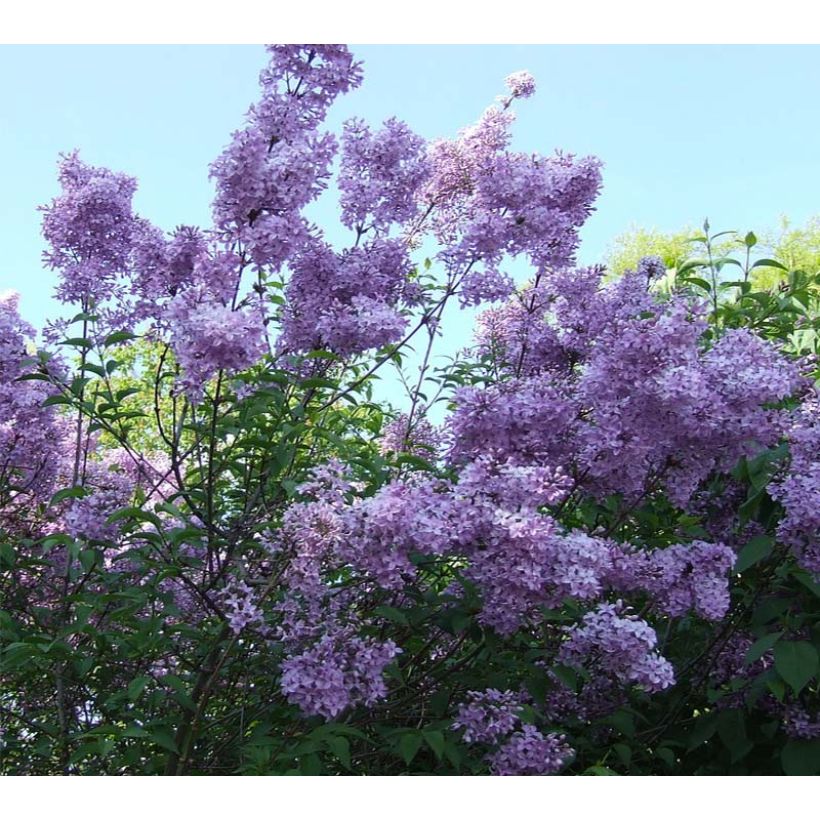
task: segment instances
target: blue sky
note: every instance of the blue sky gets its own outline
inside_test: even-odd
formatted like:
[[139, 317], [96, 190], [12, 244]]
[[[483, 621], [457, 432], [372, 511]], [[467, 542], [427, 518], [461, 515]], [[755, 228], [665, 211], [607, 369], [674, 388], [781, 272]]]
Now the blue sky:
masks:
[[[799, 223], [820, 211], [820, 160], [817, 148], [820, 118], [820, 51], [817, 47], [697, 46], [354, 46], [365, 65], [365, 83], [334, 106], [330, 126], [354, 114], [375, 123], [396, 114], [425, 137], [449, 136], [473, 121], [503, 88], [503, 78], [514, 70], [528, 69], [540, 86], [535, 97], [517, 104], [516, 149], [545, 152], [558, 148], [578, 154], [595, 154], [604, 161], [604, 191], [582, 235], [581, 262], [599, 261], [616, 236], [633, 225], [669, 230], [700, 223], [707, 214], [716, 229], [760, 230], [774, 226], [782, 213]], [[58, 152], [79, 148], [85, 161], [129, 173], [139, 178], [136, 210], [162, 227], [208, 223], [211, 189], [206, 170], [256, 95], [256, 76], [266, 57], [257, 46], [39, 47], [0, 47], [0, 288], [20, 291], [24, 316], [36, 325], [59, 311], [50, 298], [56, 277], [42, 267], [38, 207], [56, 194], [55, 163]], [[466, 323], [460, 323], [457, 339], [467, 338]], [[330, 213], [334, 203], [327, 203], [319, 213]]]

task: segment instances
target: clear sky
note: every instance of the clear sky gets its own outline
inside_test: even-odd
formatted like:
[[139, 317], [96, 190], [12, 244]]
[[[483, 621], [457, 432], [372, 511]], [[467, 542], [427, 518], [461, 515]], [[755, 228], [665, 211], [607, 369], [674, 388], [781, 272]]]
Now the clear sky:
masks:
[[[782, 213], [798, 223], [820, 212], [820, 47], [697, 46], [354, 46], [365, 67], [365, 83], [334, 106], [330, 126], [354, 114], [375, 123], [396, 114], [425, 137], [451, 136], [471, 122], [504, 90], [503, 77], [518, 69], [531, 70], [539, 84], [536, 96], [518, 103], [515, 148], [546, 153], [558, 148], [578, 154], [595, 154], [604, 161], [604, 191], [582, 235], [581, 262], [599, 261], [616, 235], [633, 225], [671, 230], [699, 223], [707, 215], [715, 229], [760, 230], [774, 226]], [[256, 77], [266, 58], [260, 46], [110, 47], [5, 47], [0, 48], [0, 288], [20, 291], [23, 315], [36, 325], [58, 312], [50, 297], [56, 276], [42, 267], [38, 207], [56, 194], [55, 162], [59, 152], [79, 148], [84, 160], [138, 177], [137, 211], [162, 227], [208, 223], [211, 188], [206, 171], [257, 94]], [[328, 202], [318, 213], [330, 213], [335, 204]]]

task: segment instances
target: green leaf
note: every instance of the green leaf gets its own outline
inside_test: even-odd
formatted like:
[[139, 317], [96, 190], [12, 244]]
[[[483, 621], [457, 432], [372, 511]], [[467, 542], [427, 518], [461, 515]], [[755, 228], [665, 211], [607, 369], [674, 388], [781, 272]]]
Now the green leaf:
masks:
[[754, 663], [773, 647], [783, 634], [782, 631], [765, 635], [757, 640], [748, 650], [745, 657], [745, 663], [747, 666]]
[[686, 277], [684, 281], [688, 284], [693, 284], [707, 292], [711, 292], [712, 288], [710, 283], [702, 278], [696, 277]]
[[743, 572], [761, 561], [770, 555], [774, 547], [774, 539], [769, 536], [763, 535], [753, 537], [740, 551], [734, 569], [738, 572]]
[[619, 710], [608, 717], [605, 721], [620, 731], [625, 737], [633, 737], [635, 733], [634, 717], [628, 712], [624, 710]]
[[784, 747], [781, 753], [781, 761], [784, 773], [791, 776], [811, 776], [820, 773], [820, 739], [806, 740], [791, 740]]
[[674, 752], [668, 747], [663, 746], [658, 748], [654, 751], [654, 755], [665, 762], [670, 768], [675, 766], [677, 761]]
[[96, 563], [98, 558], [98, 553], [96, 549], [91, 548], [81, 550], [79, 556], [80, 564], [85, 572], [90, 572]]
[[62, 345], [73, 346], [87, 349], [91, 349], [93, 346], [93, 342], [87, 338], [79, 337], [74, 337], [72, 338], [66, 339], [59, 343]]
[[118, 510], [108, 517], [106, 523], [112, 524], [118, 521], [130, 519], [139, 522], [145, 522], [153, 524], [159, 532], [163, 530], [163, 524], [160, 518], [155, 514], [145, 510], [135, 507], [129, 507]]
[[445, 741], [443, 733], [437, 730], [424, 730], [424, 738], [428, 745], [440, 761], [444, 755]]
[[147, 676], [139, 676], [130, 682], [127, 688], [128, 701], [135, 702], [143, 691], [151, 679]]
[[403, 734], [399, 741], [399, 751], [402, 758], [408, 766], [415, 757], [424, 739], [420, 733], [414, 731]]
[[767, 687], [781, 703], [784, 701], [786, 693], [786, 687], [782, 680], [778, 678], [769, 679], [766, 684]]
[[55, 395], [47, 398], [42, 402], [42, 406], [45, 407], [57, 405], [70, 405], [73, 403], [69, 397], [61, 395]]
[[688, 271], [708, 266], [707, 260], [703, 259], [694, 259], [692, 260], [688, 260], [677, 269], [677, 276], [682, 277]]
[[338, 383], [331, 380], [319, 377], [311, 377], [301, 381], [300, 383], [303, 388], [326, 388], [334, 390], [338, 387]]
[[630, 747], [623, 743], [617, 743], [612, 746], [624, 767], [629, 767], [632, 757], [632, 751]]
[[176, 744], [171, 734], [167, 729], [161, 728], [150, 729], [149, 737], [153, 743], [171, 752], [177, 753], [178, 751]]
[[805, 641], [785, 641], [778, 644], [775, 648], [775, 668], [778, 673], [797, 695], [817, 672], [819, 659], [817, 649], [811, 644]]
[[408, 625], [408, 618], [402, 611], [394, 607], [388, 606], [379, 606], [374, 609], [373, 613], [378, 616], [385, 618], [385, 619], [404, 626]]
[[749, 248], [754, 247], [757, 243], [757, 238], [755, 234], [751, 231], [749, 231], [744, 238], [744, 244]]
[[746, 729], [744, 713], [736, 708], [722, 712], [718, 717], [717, 722], [718, 733], [725, 746], [729, 751], [731, 761], [736, 762], [744, 757], [752, 749], [753, 745], [748, 739]]
[[83, 498], [86, 494], [86, 489], [80, 486], [76, 486], [60, 490], [53, 495], [50, 501], [50, 505], [54, 505], [58, 504], [64, 500], [71, 498]]
[[751, 267], [753, 268], [764, 267], [772, 267], [780, 269], [784, 271], [789, 271], [784, 265], [777, 261], [773, 259], [764, 258], [756, 261]]
[[599, 765], [595, 765], [587, 768], [582, 774], [589, 776], [619, 776], [617, 772], [607, 767]]
[[82, 321], [96, 322], [98, 320], [98, 316], [92, 313], [80, 312], [73, 317], [68, 324], [76, 323]]
[[307, 776], [317, 776], [321, 774], [322, 770], [322, 766], [321, 761], [318, 755], [314, 753], [310, 753], [301, 758], [299, 762], [299, 770], [302, 775]]
[[106, 346], [117, 344], [125, 341], [129, 341], [140, 337], [127, 331], [118, 331], [109, 335], [104, 339], [103, 344]]
[[351, 769], [350, 746], [349, 742], [346, 737], [333, 735], [326, 738], [325, 741], [330, 750], [342, 764], [347, 769]]
[[9, 543], [0, 543], [0, 566], [11, 568], [15, 562], [16, 555], [14, 547]]

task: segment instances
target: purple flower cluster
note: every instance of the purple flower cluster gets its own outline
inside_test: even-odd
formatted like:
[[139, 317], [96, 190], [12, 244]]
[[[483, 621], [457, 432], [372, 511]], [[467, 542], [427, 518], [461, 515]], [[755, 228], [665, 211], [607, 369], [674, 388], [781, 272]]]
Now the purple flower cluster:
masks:
[[265, 629], [264, 617], [257, 601], [257, 596], [251, 587], [245, 582], [236, 578], [232, 577], [221, 591], [219, 597], [220, 604], [224, 608], [229, 626], [234, 634], [238, 635], [246, 628]]
[[131, 262], [132, 292], [136, 299], [134, 312], [137, 319], [159, 316], [158, 306], [197, 282], [216, 292], [236, 279], [236, 265], [233, 259], [229, 265], [224, 265], [217, 275], [202, 275], [211, 273], [213, 266], [208, 263], [208, 247], [206, 238], [198, 228], [184, 226], [177, 228], [169, 238], [159, 229], [147, 222], [141, 221], [133, 238]]
[[484, 691], [472, 691], [467, 693], [467, 700], [459, 705], [455, 719], [451, 725], [454, 730], [463, 729], [463, 740], [468, 743], [494, 744], [510, 735], [521, 723], [520, 714], [522, 703], [520, 695], [508, 690], [504, 692], [494, 689], [488, 689]]
[[639, 573], [645, 589], [649, 592], [659, 609], [669, 616], [678, 617], [692, 610], [705, 619], [715, 621], [724, 617], [729, 607], [729, 595], [727, 575], [735, 563], [735, 552], [724, 544], [713, 544], [694, 540], [691, 544], [676, 545], [653, 551]]
[[815, 393], [795, 414], [788, 434], [790, 450], [790, 463], [788, 471], [770, 486], [769, 491], [784, 507], [785, 515], [778, 528], [778, 536], [793, 549], [801, 565], [816, 577], [820, 579], [820, 402]]
[[504, 80], [510, 91], [513, 98], [526, 98], [531, 96], [535, 93], [536, 87], [535, 80], [529, 72], [525, 71], [520, 71], [512, 73]]
[[393, 118], [386, 120], [382, 129], [374, 134], [362, 120], [354, 118], [343, 124], [341, 167], [337, 181], [341, 194], [342, 223], [363, 233], [370, 230], [385, 231], [393, 224], [403, 225], [415, 217], [418, 209], [416, 192], [429, 174], [425, 141], [410, 130], [407, 125]]
[[64, 529], [75, 538], [99, 541], [116, 541], [119, 535], [121, 526], [120, 522], [108, 523], [107, 519], [118, 510], [128, 505], [134, 493], [135, 485], [133, 470], [126, 470], [115, 452], [114, 458], [110, 456], [99, 461], [88, 461], [83, 479], [83, 486], [86, 493], [83, 497], [72, 500], [68, 509], [64, 515]]
[[562, 466], [584, 477], [584, 488], [600, 496], [617, 493], [633, 498], [662, 487], [676, 504], [684, 506], [712, 471], [729, 471], [742, 456], [752, 456], [778, 441], [785, 428], [784, 412], [772, 407], [801, 389], [804, 383], [798, 367], [786, 359], [775, 347], [746, 330], [727, 330], [711, 348], [703, 343], [707, 326], [697, 305], [678, 299], [659, 301], [646, 291], [646, 272], [629, 274], [613, 285], [601, 286], [602, 271], [595, 268], [540, 277], [538, 283], [483, 318], [478, 339], [480, 349], [509, 374], [506, 380], [486, 388], [464, 388], [456, 394], [457, 410], [453, 417], [453, 461], [460, 462], [488, 449], [535, 463]]
[[255, 363], [267, 350], [262, 319], [255, 310], [248, 308], [235, 310], [215, 299], [197, 286], [183, 292], [172, 300], [163, 316], [172, 329], [171, 346], [184, 372], [179, 384], [194, 401], [199, 397], [206, 382], [220, 370], [234, 372], [246, 369]]
[[[494, 272], [505, 256], [526, 255], [537, 269], [564, 266], [572, 260], [577, 243], [577, 231], [586, 219], [600, 186], [600, 163], [592, 158], [577, 160], [573, 156], [557, 153], [551, 158], [508, 151], [513, 114], [507, 110], [508, 101], [503, 108], [490, 107], [476, 125], [464, 130], [455, 141], [441, 140], [430, 145], [431, 175], [420, 191], [420, 200], [430, 211], [434, 233], [444, 247], [439, 255], [453, 276], [463, 275], [479, 260]], [[535, 90], [530, 78], [519, 75], [512, 79], [510, 86], [514, 96], [528, 96]]]
[[618, 604], [602, 604], [584, 616], [581, 623], [567, 629], [567, 637], [560, 650], [558, 658], [561, 662], [575, 668], [586, 668], [609, 677], [622, 684], [634, 684], [649, 692], [660, 691], [674, 684], [675, 680], [671, 664], [656, 651], [657, 637], [653, 629], [644, 621], [635, 616], [626, 614], [622, 606]]
[[401, 651], [393, 641], [380, 642], [370, 639], [347, 635], [325, 635], [309, 648], [283, 661], [280, 687], [290, 702], [297, 705], [305, 715], [319, 715], [328, 719], [333, 719], [348, 708], [358, 705], [371, 706], [383, 697], [387, 691], [383, 676], [384, 669]]
[[399, 414], [384, 427], [379, 444], [381, 453], [409, 454], [431, 461], [435, 461], [441, 445], [442, 435], [422, 414], [411, 420], [407, 414]]
[[572, 757], [574, 752], [565, 742], [564, 736], [551, 733], [545, 736], [533, 724], [523, 723], [520, 714], [523, 703], [522, 696], [508, 690], [503, 692], [495, 689], [467, 692], [467, 700], [459, 705], [451, 728], [463, 731], [462, 739], [469, 744], [478, 743], [497, 747], [486, 758], [493, 775], [545, 775], [557, 773]]
[[820, 738], [820, 712], [815, 711], [813, 718], [806, 709], [798, 705], [792, 705], [786, 709], [783, 720], [783, 728], [787, 735], [793, 738], [808, 740]]
[[520, 731], [512, 735], [507, 742], [488, 758], [492, 774], [499, 776], [539, 776], [555, 774], [562, 769], [573, 756], [573, 750], [565, 741], [565, 736], [552, 733], [544, 735], [532, 725], [526, 723]]
[[120, 287], [119, 276], [128, 270], [132, 238], [137, 222], [132, 210], [132, 198], [136, 190], [136, 181], [130, 177], [84, 164], [75, 152], [62, 157], [59, 167], [60, 195], [48, 206], [43, 207], [43, 234], [50, 247], [45, 256], [46, 264], [62, 273], [56, 296], [62, 301], [89, 305], [110, 298]]
[[0, 519], [4, 527], [17, 531], [26, 518], [25, 511], [48, 499], [57, 488], [56, 481], [69, 431], [53, 407], [43, 407], [43, 402], [55, 392], [46, 382], [38, 380], [17, 381], [22, 377], [31, 376], [35, 369], [29, 350], [35, 331], [19, 317], [18, 295], [10, 293], [0, 294]]
[[327, 348], [342, 355], [350, 355], [399, 340], [408, 322], [396, 306], [408, 295], [407, 283], [411, 268], [406, 245], [396, 239], [376, 239], [339, 254], [326, 244], [317, 240], [306, 244], [291, 263], [291, 275], [286, 292], [288, 300], [283, 319], [282, 346], [289, 351], [307, 351], [317, 348]]
[[450, 419], [452, 439], [451, 459], [457, 463], [474, 459], [491, 452], [499, 461], [511, 458], [526, 463], [559, 467], [569, 463], [573, 449], [572, 436], [580, 410], [578, 402], [560, 383], [548, 378], [534, 377], [530, 379], [513, 379], [484, 389], [471, 387], [460, 388], [455, 395], [457, 409]]
[[212, 166], [211, 175], [216, 180], [217, 192], [213, 205], [215, 224], [230, 236], [244, 241], [253, 247], [268, 247], [271, 252], [265, 262], [277, 266], [286, 260], [293, 237], [305, 236], [306, 224], [299, 211], [324, 189], [329, 175], [329, 166], [337, 144], [332, 136], [316, 132], [334, 98], [359, 84], [362, 74], [345, 46], [298, 46], [277, 45], [269, 47], [270, 63], [260, 76], [263, 97], [248, 111], [248, 125], [233, 135], [232, 142]]

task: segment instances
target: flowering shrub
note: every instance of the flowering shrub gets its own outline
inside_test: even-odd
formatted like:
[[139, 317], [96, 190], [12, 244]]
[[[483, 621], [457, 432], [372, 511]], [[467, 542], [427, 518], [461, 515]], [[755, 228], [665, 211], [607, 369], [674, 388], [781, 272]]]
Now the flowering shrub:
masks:
[[[816, 373], [819, 276], [793, 269], [776, 291], [753, 289], [754, 266], [782, 266], [776, 259], [755, 260], [753, 234], [719, 255], [707, 222], [699, 238], [705, 253], [670, 273], [652, 256], [617, 278], [574, 264], [578, 235], [602, 184], [599, 160], [566, 154], [528, 155], [510, 149], [514, 109], [536, 90], [526, 71], [508, 77], [508, 93], [455, 138], [428, 143], [395, 118], [376, 129], [356, 118], [344, 124], [340, 142], [321, 127], [333, 101], [362, 82], [362, 68], [344, 46], [270, 46], [259, 99], [214, 165], [213, 225], [165, 234], [132, 210], [135, 180], [68, 155], [59, 164], [62, 193], [42, 210], [46, 253], [69, 317], [50, 324], [39, 349], [12, 296], [0, 301], [0, 638], [0, 766], [5, 773], [152, 774], [290, 774], [816, 773], [820, 767], [817, 677], [820, 475]], [[449, 305], [482, 305], [472, 346], [437, 369], [433, 349]], [[305, 211], [322, 194], [339, 196], [342, 248]], [[393, 370], [407, 393], [399, 407], [377, 398], [376, 380]], [[530, 267], [526, 283], [511, 278], [512, 259]]]

